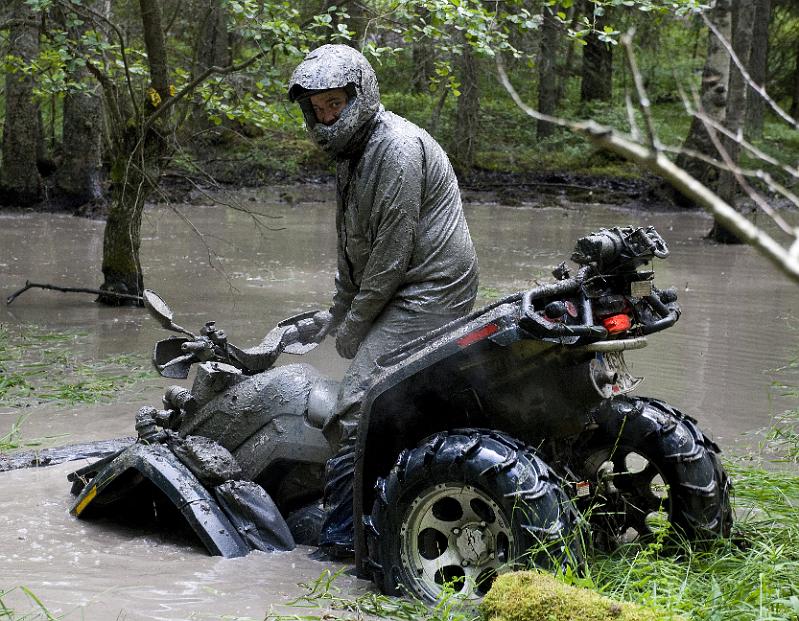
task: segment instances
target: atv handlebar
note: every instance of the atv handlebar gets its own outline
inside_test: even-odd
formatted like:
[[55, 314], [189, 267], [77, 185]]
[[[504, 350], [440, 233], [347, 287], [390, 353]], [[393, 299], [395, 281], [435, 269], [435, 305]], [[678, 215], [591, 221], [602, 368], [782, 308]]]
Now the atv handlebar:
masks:
[[199, 362], [215, 361], [230, 364], [249, 374], [267, 370], [282, 353], [305, 354], [319, 345], [315, 338], [327, 319], [327, 311], [311, 311], [290, 317], [278, 323], [256, 347], [242, 349], [228, 342], [226, 334], [215, 326], [215, 322], [207, 322], [197, 336], [173, 324], [171, 311], [164, 301], [153, 292], [149, 292], [149, 297], [157, 303], [147, 305], [152, 315], [167, 329], [181, 332], [191, 338], [175, 337], [157, 342], [152, 361], [161, 376], [185, 380], [192, 365]]

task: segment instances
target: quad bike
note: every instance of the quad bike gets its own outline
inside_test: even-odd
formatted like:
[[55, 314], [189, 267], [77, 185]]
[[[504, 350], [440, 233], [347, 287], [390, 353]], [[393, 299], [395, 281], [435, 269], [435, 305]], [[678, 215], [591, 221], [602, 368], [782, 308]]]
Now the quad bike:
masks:
[[[606, 228], [578, 240], [572, 259], [578, 266], [573, 275], [564, 262], [552, 272], [556, 280], [501, 299], [406, 344], [379, 359], [361, 409], [354, 476], [355, 560], [359, 575], [370, 578], [386, 593], [405, 591], [432, 602], [452, 583], [465, 595], [480, 597], [500, 571], [527, 563], [556, 568], [581, 563], [586, 528], [594, 545], [615, 546], [663, 530], [694, 541], [729, 535], [731, 525], [730, 482], [718, 459], [719, 448], [697, 426], [695, 420], [658, 399], [629, 396], [640, 382], [626, 367], [623, 352], [645, 347], [647, 335], [671, 327], [681, 315], [674, 290], [654, 287], [654, 272], [644, 269], [653, 258], [667, 258], [668, 247], [653, 227]], [[70, 475], [77, 498], [70, 512], [80, 519], [120, 511], [132, 519], [183, 517], [212, 554], [237, 557], [255, 549], [289, 549], [297, 542], [313, 544], [318, 531], [324, 464], [332, 454], [322, 431], [335, 406], [338, 384], [306, 364], [273, 365], [280, 353], [302, 354], [315, 347], [318, 313], [308, 312], [283, 321], [251, 350], [238, 349], [212, 321], [197, 336], [173, 323], [171, 310], [156, 294], [146, 292], [146, 306], [165, 328], [184, 334], [157, 343], [153, 362], [164, 377], [186, 378], [192, 365], [198, 364], [192, 388], [169, 387], [162, 409], [142, 408], [137, 415], [138, 440], [134, 445]]]

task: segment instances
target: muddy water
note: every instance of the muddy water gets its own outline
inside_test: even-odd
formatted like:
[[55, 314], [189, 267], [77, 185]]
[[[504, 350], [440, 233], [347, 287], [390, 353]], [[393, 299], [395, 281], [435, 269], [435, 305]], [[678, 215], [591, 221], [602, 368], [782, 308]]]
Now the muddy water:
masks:
[[[798, 356], [799, 291], [748, 248], [712, 246], [701, 239], [711, 224], [702, 214], [638, 214], [600, 206], [539, 209], [471, 203], [466, 212], [480, 259], [482, 301], [532, 285], [569, 254], [576, 237], [608, 225], [655, 224], [670, 244], [672, 257], [655, 265], [658, 286], [677, 285], [685, 314], [673, 329], [650, 338], [649, 348], [629, 355], [634, 372], [648, 377], [640, 393], [664, 398], [692, 414], [728, 448], [767, 425], [773, 414], [793, 405], [768, 388], [773, 378], [798, 383], [798, 377], [774, 371]], [[297, 583], [315, 579], [326, 566], [308, 558], [308, 548], [280, 555], [253, 554], [244, 559], [225, 560], [208, 557], [186, 542], [169, 541], [164, 535], [73, 521], [66, 512], [70, 497], [64, 475], [76, 466], [71, 464], [0, 474], [0, 591], [21, 585], [29, 588], [55, 613], [67, 619], [175, 619], [262, 618], [265, 612], [302, 592]], [[244, 192], [220, 199], [270, 216], [262, 217], [221, 207], [201, 206], [149, 209], [144, 220], [142, 253], [147, 285], [159, 291], [173, 307], [176, 322], [194, 331], [205, 321], [214, 318], [236, 344], [252, 345], [282, 317], [328, 304], [334, 267], [332, 188], [289, 188]], [[0, 295], [4, 298], [27, 280], [93, 288], [98, 285], [103, 223], [34, 213], [0, 218]], [[0, 306], [0, 322], [13, 329], [20, 324], [79, 331], [74, 353], [86, 361], [126, 354], [144, 362], [163, 331], [139, 309], [105, 309], [91, 303], [91, 296], [30, 290], [9, 307]], [[123, 391], [112, 403], [89, 406], [34, 406], [25, 408], [25, 437], [58, 436], [56, 443], [130, 435], [136, 408], [159, 401], [163, 383], [152, 380]], [[340, 375], [345, 367], [329, 342], [307, 357], [326, 372]], [[20, 589], [2, 598], [6, 605], [22, 613], [37, 607]], [[11, 402], [0, 403], [0, 436], [22, 412]], [[346, 575], [339, 582], [346, 593], [369, 587]], [[184, 223], [187, 217], [202, 238]]]

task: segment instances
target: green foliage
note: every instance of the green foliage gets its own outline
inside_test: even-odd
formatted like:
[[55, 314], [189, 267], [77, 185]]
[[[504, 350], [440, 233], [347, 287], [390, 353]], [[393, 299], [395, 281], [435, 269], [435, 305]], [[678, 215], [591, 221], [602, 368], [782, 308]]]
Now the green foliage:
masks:
[[454, 596], [454, 591], [447, 589], [432, 607], [414, 599], [398, 599], [370, 592], [354, 597], [344, 596], [335, 581], [341, 577], [343, 569], [336, 572], [325, 570], [313, 583], [299, 585], [307, 590], [305, 594], [283, 605], [290, 610], [295, 609], [303, 614], [283, 613], [270, 610], [265, 617], [265, 621], [295, 621], [298, 619], [324, 621], [335, 617], [330, 613], [348, 613], [359, 619], [374, 617], [396, 621], [477, 621], [477, 611], [467, 602], [461, 601]]
[[[518, 112], [495, 80], [492, 57], [501, 52], [526, 101], [535, 104], [538, 91], [536, 64], [543, 14], [553, 10], [567, 36], [555, 53], [561, 97], [557, 114], [571, 119], [589, 116], [622, 128], [628, 124], [623, 95], [633, 87], [621, 53], [614, 54], [614, 97], [612, 106], [580, 109], [579, 45], [591, 31], [612, 46], [629, 27], [635, 27], [638, 59], [664, 143], [678, 145], [685, 137], [688, 124], [678, 96], [678, 86], [697, 85], [704, 52], [704, 30], [699, 19], [690, 17], [707, 4], [697, 0], [590, 0], [588, 4], [550, 0], [532, 4], [521, 0], [490, 4], [479, 0], [370, 0], [359, 5], [366, 13], [366, 32], [346, 10], [347, 3], [298, 3], [287, 0], [230, 0], [223, 3], [228, 30], [235, 35], [230, 49], [234, 65], [259, 56], [260, 60], [237, 72], [214, 74], [192, 87], [199, 70], [196, 64], [201, 36], [200, 20], [178, 11], [168, 20], [175, 7], [164, 1], [164, 16], [171, 26], [167, 38], [170, 79], [177, 93], [190, 89], [173, 119], [193, 120], [178, 137], [191, 140], [200, 132], [199, 151], [205, 149], [206, 132], [240, 134], [253, 141], [252, 168], [277, 164], [276, 172], [291, 172], [316, 159], [311, 149], [304, 147], [292, 155], [303, 122], [298, 110], [285, 102], [286, 78], [308, 50], [324, 42], [351, 42], [356, 35], [364, 38], [358, 44], [378, 70], [385, 106], [430, 129], [446, 147], [455, 133], [455, 113], [464, 82], [458, 64], [467, 45], [478, 55], [481, 112], [476, 167], [514, 172], [560, 169], [629, 174], [629, 167], [596, 152], [580, 140], [560, 132], [539, 143], [533, 123]], [[57, 135], [63, 97], [67, 93], [97, 88], [97, 75], [102, 75], [119, 95], [141, 105], [151, 80], [136, 5], [113, 4], [109, 21], [97, 18], [86, 5], [58, 0], [30, 0], [28, 4], [43, 14], [46, 25], [39, 56], [28, 65], [12, 55], [4, 55], [0, 63], [7, 74], [23, 72], [33, 76], [47, 126]], [[773, 72], [786, 87], [794, 62], [793, 34], [799, 17], [791, 7], [776, 6], [771, 49]], [[408, 86], [415, 76], [413, 47], [423, 43], [432, 65], [423, 94], [410, 94]], [[780, 153], [786, 140], [792, 153], [796, 135], [774, 134], [766, 125], [766, 151]], [[608, 17], [597, 33], [597, 17]], [[235, 139], [227, 144], [238, 149]]]

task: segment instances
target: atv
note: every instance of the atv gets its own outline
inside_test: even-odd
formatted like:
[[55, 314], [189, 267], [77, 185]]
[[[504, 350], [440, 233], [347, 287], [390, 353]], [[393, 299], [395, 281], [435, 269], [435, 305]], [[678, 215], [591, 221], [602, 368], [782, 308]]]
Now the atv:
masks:
[[[501, 571], [530, 564], [555, 569], [582, 564], [585, 543], [610, 548], [664, 531], [694, 541], [728, 536], [731, 528], [730, 481], [719, 461], [720, 448], [698, 428], [696, 420], [658, 399], [631, 395], [641, 382], [627, 368], [623, 352], [646, 347], [648, 335], [670, 328], [681, 316], [675, 289], [657, 289], [649, 262], [669, 256], [668, 246], [653, 227], [615, 227], [579, 238], [571, 258], [577, 267], [573, 274], [564, 261], [553, 272], [554, 280], [500, 299], [380, 357], [361, 407], [354, 474], [355, 562], [359, 576], [371, 578], [385, 594], [408, 593], [431, 602], [453, 585], [462, 596], [481, 597]], [[143, 407], [136, 416], [137, 442], [70, 475], [76, 499], [70, 512], [81, 519], [114, 513], [136, 520], [184, 520], [212, 554], [237, 557], [253, 550], [291, 549], [296, 543], [315, 544], [320, 525], [324, 464], [333, 455], [322, 431], [335, 406], [338, 382], [301, 363], [274, 366], [280, 354], [302, 355], [314, 348], [321, 315], [311, 311], [280, 322], [256, 348], [240, 349], [211, 321], [196, 335], [174, 323], [171, 309], [155, 292], [145, 292], [145, 305], [164, 328], [182, 334], [157, 343], [152, 359], [161, 376], [185, 379], [196, 364], [192, 388], [168, 387], [161, 408]]]

